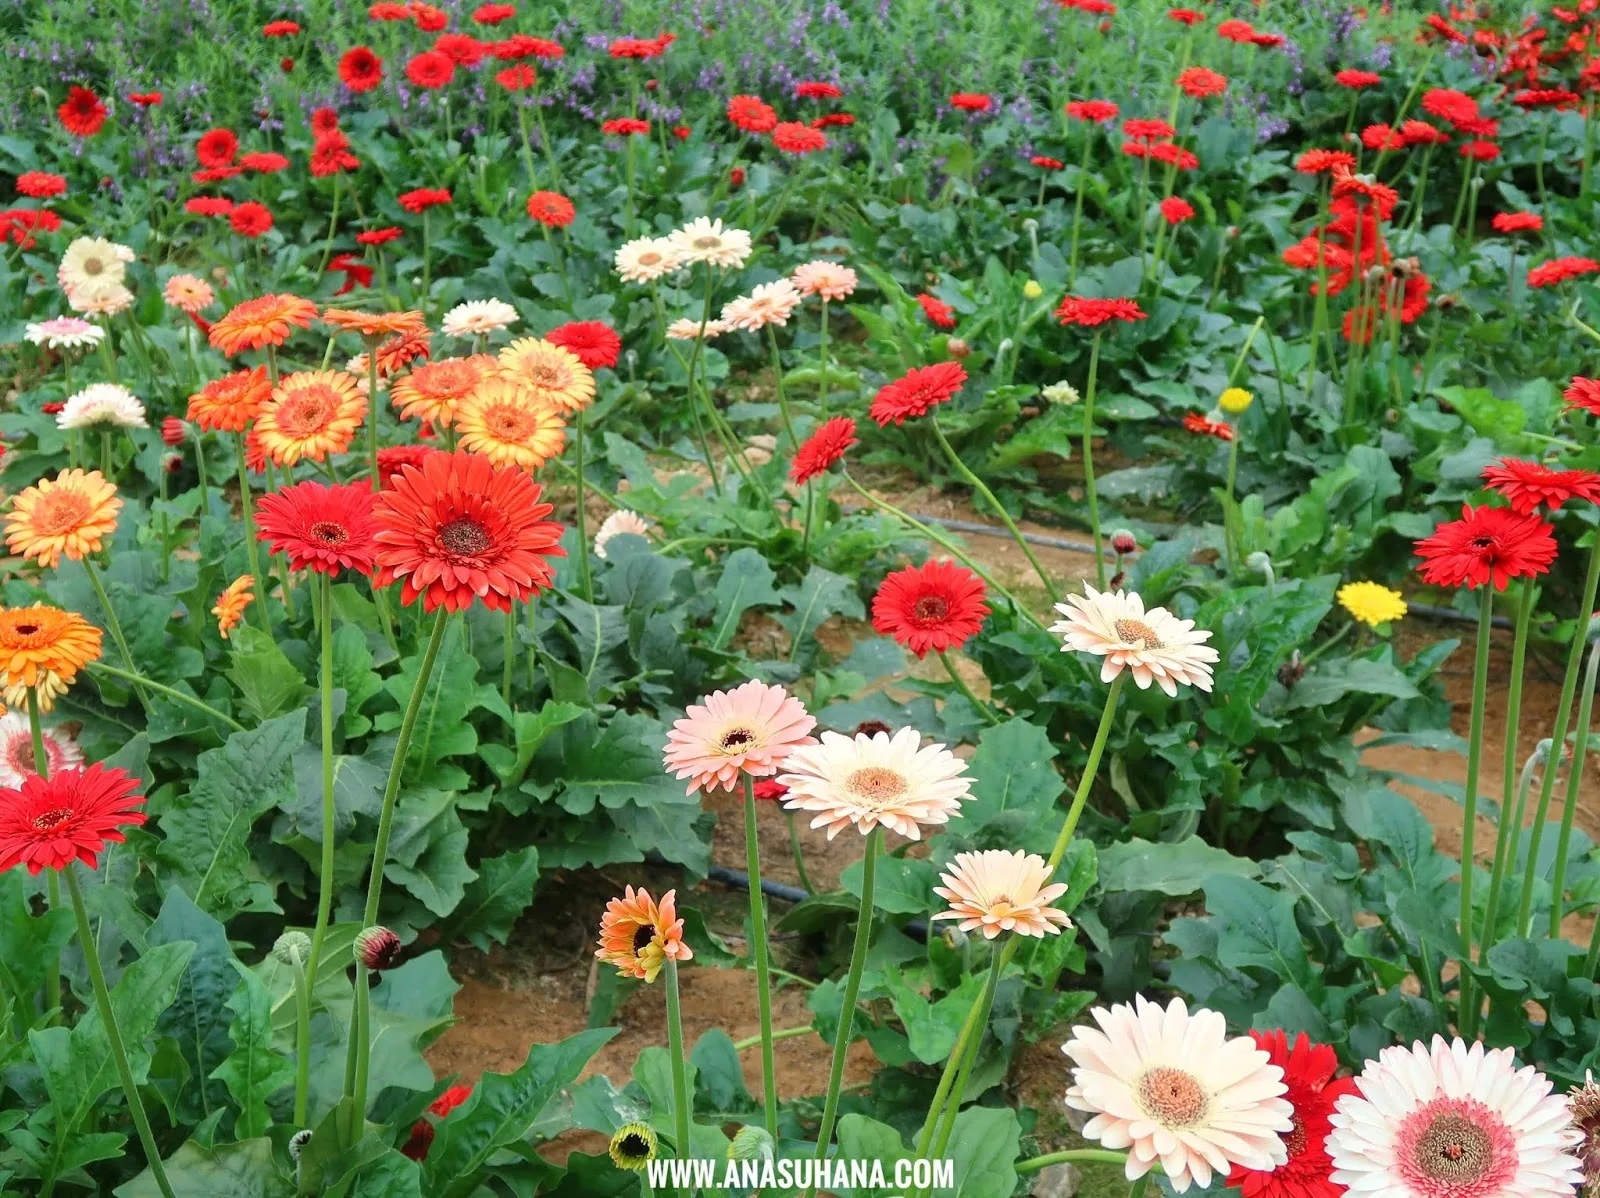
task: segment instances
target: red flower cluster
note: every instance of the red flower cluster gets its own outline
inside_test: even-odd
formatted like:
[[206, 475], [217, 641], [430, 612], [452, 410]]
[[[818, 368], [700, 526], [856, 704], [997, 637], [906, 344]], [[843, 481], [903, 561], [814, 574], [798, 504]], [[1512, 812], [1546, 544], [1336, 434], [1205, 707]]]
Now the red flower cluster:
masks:
[[1339, 71], [1334, 75], [1334, 82], [1340, 86], [1354, 90], [1375, 86], [1381, 84], [1381, 76], [1374, 72], [1364, 70], [1347, 68]]
[[901, 378], [887, 384], [877, 392], [867, 414], [881, 427], [887, 427], [890, 423], [901, 424], [908, 418], [920, 417], [936, 405], [952, 398], [967, 381], [967, 373], [957, 362], [943, 362], [928, 367], [914, 368]]
[[943, 330], [953, 329], [956, 324], [952, 308], [947, 304], [923, 292], [915, 297], [916, 301], [929, 321], [936, 327]]
[[38, 231], [53, 233], [61, 227], [61, 217], [49, 208], [0, 210], [0, 240], [10, 240], [22, 249], [32, 249], [37, 243], [34, 233]]
[[676, 39], [676, 35], [669, 33], [662, 33], [653, 39], [624, 38], [613, 41], [608, 48], [609, 57], [620, 59], [632, 59], [647, 60], [664, 54], [666, 50]]
[[398, 204], [408, 212], [419, 214], [434, 206], [452, 203], [452, 194], [448, 189], [422, 188], [403, 193], [396, 197]]
[[1463, 506], [1461, 519], [1440, 525], [1431, 536], [1415, 543], [1416, 552], [1424, 561], [1420, 571], [1423, 580], [1431, 585], [1475, 589], [1489, 583], [1502, 592], [1513, 578], [1537, 576], [1547, 571], [1557, 552], [1551, 526], [1536, 516], [1517, 513], [1505, 508]]
[[1204, 14], [1195, 10], [1186, 8], [1173, 8], [1168, 11], [1167, 18], [1184, 26], [1191, 27], [1206, 20]]

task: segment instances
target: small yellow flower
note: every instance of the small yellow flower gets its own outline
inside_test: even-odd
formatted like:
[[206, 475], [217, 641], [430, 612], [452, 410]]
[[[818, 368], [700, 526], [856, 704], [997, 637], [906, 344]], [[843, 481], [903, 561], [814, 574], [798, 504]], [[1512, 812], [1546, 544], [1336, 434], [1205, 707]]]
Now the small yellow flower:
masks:
[[1250, 407], [1253, 401], [1253, 394], [1245, 389], [1237, 387], [1229, 387], [1222, 392], [1218, 400], [1218, 405], [1224, 412], [1235, 415], [1243, 413]]
[[1023, 292], [1025, 298], [1032, 300], [1040, 298], [1043, 294], [1043, 289], [1040, 283], [1030, 278], [1024, 285]]
[[1359, 581], [1344, 585], [1336, 593], [1339, 602], [1353, 618], [1374, 627], [1405, 617], [1408, 610], [1407, 604], [1400, 593], [1380, 584], [1368, 581]]

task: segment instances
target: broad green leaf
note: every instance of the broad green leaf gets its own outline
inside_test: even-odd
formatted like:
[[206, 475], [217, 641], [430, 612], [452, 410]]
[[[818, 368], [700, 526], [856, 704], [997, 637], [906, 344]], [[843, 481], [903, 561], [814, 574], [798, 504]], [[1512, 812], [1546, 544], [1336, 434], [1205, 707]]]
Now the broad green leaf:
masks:
[[476, 880], [467, 886], [462, 900], [454, 912], [451, 927], [453, 936], [464, 936], [483, 952], [489, 951], [491, 941], [506, 943], [515, 922], [531, 903], [539, 875], [538, 849], [531, 845], [522, 849], [480, 861]]
[[612, 810], [631, 803], [644, 808], [664, 803], [679, 809], [672, 818], [681, 819], [684, 807], [698, 807], [697, 799], [684, 793], [686, 787], [663, 770], [661, 753], [667, 735], [659, 722], [643, 714], [621, 713], [611, 718], [602, 728], [597, 714], [586, 711], [582, 717], [561, 727], [559, 735], [550, 736], [536, 756], [526, 786], [544, 800], [555, 796], [561, 807], [574, 816], [588, 816], [599, 805]]
[[[932, 893], [932, 887], [938, 883], [938, 871], [928, 859], [881, 856], [876, 865], [873, 895], [873, 907], [891, 914], [910, 915], [926, 913], [937, 899]], [[859, 901], [864, 862], [856, 859], [840, 873], [839, 885]]]
[[[383, 789], [387, 779], [387, 769], [368, 758], [336, 753], [333, 757], [334, 836], [336, 844], [350, 835], [358, 813], [376, 821], [381, 811]], [[319, 745], [306, 741], [295, 753], [293, 763], [296, 793], [294, 801], [282, 808], [287, 819], [274, 826], [274, 837], [284, 844], [303, 837], [309, 846], [318, 847], [322, 843], [323, 802], [322, 754]]]
[[1196, 835], [1174, 843], [1153, 843], [1140, 839], [1116, 843], [1099, 850], [1099, 882], [1106, 891], [1154, 891], [1175, 896], [1192, 894], [1202, 889], [1208, 880], [1225, 871], [1240, 877], [1255, 877], [1259, 870], [1254, 862], [1233, 856], [1207, 844]]
[[1293, 915], [1294, 897], [1247, 878], [1224, 873], [1208, 880], [1204, 887], [1208, 911], [1219, 920], [1218, 960], [1233, 968], [1258, 967], [1281, 981], [1293, 981], [1310, 991], [1317, 982]]
[[610, 812], [611, 818], [641, 854], [654, 850], [667, 859], [683, 866], [693, 881], [703, 880], [710, 868], [711, 836], [716, 817], [710, 813], [700, 813], [689, 819], [685, 808], [675, 799], [671, 804], [658, 802], [646, 807], [631, 803]]
[[535, 712], [516, 712], [513, 724], [513, 747], [492, 743], [480, 745], [480, 755], [494, 771], [504, 787], [514, 787], [521, 782], [538, 750], [553, 732], [583, 715], [585, 708], [573, 703], [548, 700]]
[[1402, 699], [1415, 698], [1419, 693], [1415, 685], [1400, 669], [1386, 662], [1358, 658], [1320, 663], [1291, 689], [1283, 705], [1284, 710], [1325, 707], [1349, 694], [1379, 695]]
[[1055, 750], [1045, 729], [1016, 717], [984, 731], [970, 765], [972, 797], [962, 805], [962, 829], [974, 829], [1004, 813], [1019, 812], [1030, 822], [1046, 819], [1066, 786], [1054, 767]]
[[791, 660], [811, 661], [816, 653], [815, 631], [832, 615], [839, 614], [851, 619], [864, 619], [865, 612], [854, 582], [819, 566], [812, 565], [799, 587], [785, 587], [778, 593], [794, 610], [778, 617], [778, 622], [789, 632], [792, 645]]
[[[175, 1198], [289, 1198], [296, 1193], [294, 1184], [280, 1174], [274, 1160], [272, 1142], [262, 1137], [205, 1149], [194, 1140], [186, 1141], [164, 1164]], [[116, 1198], [159, 1198], [161, 1191], [149, 1169], [115, 1190]]]
[[1016, 1111], [1009, 1107], [968, 1106], [956, 1118], [946, 1154], [954, 1163], [957, 1198], [1008, 1198], [1016, 1188], [1017, 1178], [1014, 1166], [1017, 1159], [1020, 1128]]
[[174, 1038], [196, 1082], [193, 1093], [186, 1090], [179, 1108], [185, 1118], [198, 1121], [211, 1107], [198, 1091], [231, 1051], [229, 1001], [238, 985], [235, 961], [224, 925], [195, 906], [180, 887], [170, 888], [157, 919], [145, 937], [150, 946], [188, 942], [195, 946], [172, 1004], [163, 1012], [157, 1024], [158, 1033]]
[[288, 659], [272, 637], [246, 622], [230, 633], [229, 643], [231, 664], [227, 674], [239, 689], [244, 707], [261, 723], [298, 705], [307, 688], [302, 674]]
[[374, 659], [364, 633], [355, 624], [343, 623], [334, 630], [332, 678], [334, 688], [346, 692], [343, 709], [338, 718], [339, 728], [346, 737], [363, 735], [371, 728], [371, 720], [360, 713], [365, 704], [383, 689], [383, 679], [373, 667]]
[[[426, 683], [406, 759], [405, 778], [410, 785], [428, 785], [446, 757], [475, 753], [478, 741], [476, 731], [466, 717], [478, 704], [476, 685], [478, 666], [474, 658], [466, 651], [462, 620], [449, 618], [434, 667]], [[396, 730], [418, 680], [422, 659], [421, 653], [403, 659], [398, 671], [386, 679], [383, 685], [400, 710], [384, 712], [373, 723], [379, 731]], [[385, 737], [385, 747], [392, 753], [393, 742]]]
[[[886, 1179], [893, 1181], [893, 1162], [913, 1155], [906, 1147], [899, 1132], [887, 1125], [860, 1114], [850, 1113], [841, 1117], [837, 1126], [837, 1157], [846, 1161], [881, 1161]], [[881, 1191], [867, 1187], [850, 1187], [841, 1192], [848, 1198], [876, 1198]]]
[[726, 559], [714, 593], [715, 609], [710, 638], [711, 646], [716, 649], [726, 648], [739, 627], [740, 619], [745, 611], [754, 606], [776, 606], [784, 600], [774, 586], [775, 575], [760, 552], [756, 548], [745, 547], [737, 550]]
[[235, 1048], [210, 1075], [223, 1082], [238, 1108], [234, 1134], [247, 1139], [263, 1134], [271, 1124], [267, 1103], [275, 1093], [294, 1080], [294, 1067], [290, 1060], [274, 1051], [270, 992], [258, 976], [236, 961], [232, 965], [239, 975], [239, 985], [227, 1005], [234, 1015], [227, 1031]]
[[450, 915], [461, 901], [467, 884], [478, 876], [465, 862], [469, 836], [458, 812], [454, 794], [434, 789], [405, 795], [395, 808], [388, 863], [383, 871], [386, 878], [404, 887], [437, 916]]
[[746, 1087], [739, 1053], [730, 1037], [721, 1028], [712, 1028], [701, 1036], [694, 1046], [690, 1059], [696, 1070], [696, 1107], [714, 1112], [733, 1113], [755, 1109], [756, 1104]]
[[31, 997], [41, 991], [47, 974], [74, 933], [74, 919], [70, 910], [60, 907], [33, 916], [25, 896], [22, 869], [13, 869], [0, 874], [0, 984], [4, 985], [0, 1024], [9, 1010], [13, 1029], [24, 1029], [35, 1019]]

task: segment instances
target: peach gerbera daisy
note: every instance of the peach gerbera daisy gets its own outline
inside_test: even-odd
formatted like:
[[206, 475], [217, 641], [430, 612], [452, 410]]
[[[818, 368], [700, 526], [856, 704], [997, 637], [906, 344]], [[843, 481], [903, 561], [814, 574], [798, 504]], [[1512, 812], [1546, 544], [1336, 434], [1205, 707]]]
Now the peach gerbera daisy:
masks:
[[342, 371], [307, 371], [285, 375], [258, 416], [255, 430], [263, 449], [278, 465], [292, 465], [304, 458], [319, 462], [348, 448], [366, 413], [367, 403], [354, 377]]
[[945, 885], [934, 889], [934, 893], [951, 902], [951, 909], [934, 915], [933, 920], [958, 919], [961, 932], [981, 929], [986, 939], [993, 939], [1003, 931], [1042, 938], [1046, 933], [1057, 935], [1061, 929], [1073, 927], [1067, 913], [1048, 905], [1069, 890], [1066, 884], [1048, 884], [1052, 871], [1043, 857], [1018, 851], [989, 850], [956, 854], [953, 868], [940, 876]]
[[403, 418], [423, 420], [437, 427], [451, 427], [458, 405], [470, 395], [478, 385], [498, 370], [495, 359], [487, 354], [469, 357], [446, 358], [419, 366], [408, 374], [392, 381], [389, 388], [391, 400]]
[[628, 885], [624, 897], [611, 899], [602, 918], [596, 958], [604, 962], [616, 965], [620, 975], [653, 982], [669, 959], [685, 963], [693, 958], [693, 951], [683, 940], [683, 922], [675, 912], [675, 891], [665, 892], [658, 905], [644, 888], [637, 891]]
[[858, 277], [854, 269], [823, 259], [818, 259], [800, 265], [791, 274], [792, 281], [801, 293], [808, 296], [819, 296], [826, 301], [836, 301], [846, 299], [851, 295], [858, 284]]
[[78, 614], [39, 604], [23, 608], [0, 608], [0, 687], [36, 687], [50, 674], [60, 682], [69, 686], [82, 666], [100, 658], [102, 631]]
[[539, 338], [521, 338], [499, 351], [498, 360], [502, 374], [526, 387], [535, 398], [568, 413], [580, 411], [592, 402], [595, 392], [592, 374], [576, 355], [565, 348]]
[[353, 331], [368, 339], [392, 336], [419, 337], [427, 335], [427, 328], [423, 314], [418, 311], [370, 313], [338, 308], [325, 308], [320, 315], [321, 322], [339, 331]]
[[99, 472], [73, 469], [61, 472], [54, 480], [45, 479], [17, 494], [7, 518], [7, 545], [26, 559], [36, 559], [43, 567], [54, 568], [63, 556], [75, 561], [100, 551], [105, 537], [114, 532], [122, 504], [114, 485]]
[[556, 408], [535, 399], [519, 384], [503, 378], [484, 380], [456, 410], [456, 427], [461, 448], [488, 458], [497, 467], [516, 466], [529, 471], [536, 470], [561, 454], [565, 443], [565, 424]]
[[742, 773], [755, 777], [773, 776], [794, 748], [815, 743], [810, 733], [817, 723], [800, 702], [781, 687], [753, 680], [728, 691], [715, 691], [687, 709], [684, 717], [674, 722], [664, 753], [664, 769], [689, 782], [686, 793], [735, 789]]
[[270, 294], [239, 303], [212, 325], [209, 335], [210, 344], [227, 356], [268, 346], [282, 346], [297, 328], [308, 328], [317, 314], [317, 307], [312, 301], [288, 294]]
[[215, 303], [214, 290], [208, 282], [194, 275], [185, 273], [172, 276], [163, 286], [163, 298], [166, 303], [192, 316]]
[[1226, 1178], [1234, 1164], [1267, 1171], [1287, 1162], [1284, 1135], [1295, 1128], [1282, 1069], [1248, 1036], [1229, 1038], [1222, 1014], [1202, 1008], [1190, 1013], [1182, 999], [1174, 997], [1165, 1009], [1140, 995], [1134, 1003], [1094, 1008], [1090, 1013], [1099, 1027], [1080, 1024], [1062, 1050], [1076, 1065], [1065, 1100], [1069, 1108], [1092, 1113], [1081, 1134], [1114, 1150], [1128, 1150], [1125, 1172], [1130, 1181], [1143, 1176], [1159, 1162], [1176, 1192], [1209, 1186], [1214, 1175]]
[[223, 640], [228, 639], [229, 631], [242, 622], [244, 613], [254, 598], [253, 589], [254, 581], [251, 575], [246, 574], [237, 578], [222, 591], [216, 604], [211, 611], [217, 617], [219, 634]]
[[749, 295], [739, 297], [725, 304], [720, 313], [720, 321], [729, 328], [757, 332], [769, 325], [784, 326], [790, 316], [802, 301], [802, 294], [788, 278], [781, 278], [772, 282], [756, 286]]
[[942, 825], [955, 815], [970, 791], [971, 779], [965, 775], [965, 764], [940, 744], [920, 745], [921, 736], [915, 729], [905, 728], [891, 736], [885, 732], [847, 736], [831, 731], [822, 732], [820, 744], [797, 746], [785, 760], [779, 782], [788, 788], [785, 808], [815, 813], [810, 827], [825, 827], [830, 840], [852, 823], [864, 836], [880, 824], [912, 840], [921, 839], [921, 825]]
[[186, 417], [205, 431], [242, 432], [258, 414], [263, 405], [271, 398], [272, 389], [265, 366], [241, 370], [205, 384], [199, 392], [189, 397]]
[[1055, 607], [1064, 618], [1049, 629], [1064, 637], [1063, 652], [1076, 651], [1103, 657], [1101, 680], [1109, 683], [1127, 668], [1140, 688], [1147, 690], [1154, 681], [1167, 695], [1175, 697], [1179, 684], [1190, 684], [1208, 693], [1212, 688], [1211, 663], [1218, 661], [1218, 651], [1204, 644], [1212, 635], [1210, 631], [1196, 630], [1192, 620], [1181, 620], [1162, 607], [1146, 610], [1139, 595], [1131, 591], [1098, 592], [1086, 583], [1084, 596], [1068, 596], [1068, 602]]

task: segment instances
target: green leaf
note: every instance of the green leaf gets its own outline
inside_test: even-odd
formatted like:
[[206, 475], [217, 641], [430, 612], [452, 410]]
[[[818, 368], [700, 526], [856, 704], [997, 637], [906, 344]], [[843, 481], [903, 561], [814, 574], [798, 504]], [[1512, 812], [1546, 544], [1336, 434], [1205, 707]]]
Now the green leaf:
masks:
[[[611, 810], [631, 803], [643, 808], [661, 804], [677, 807], [699, 807], [696, 798], [684, 794], [685, 786], [663, 771], [661, 754], [667, 735], [660, 724], [646, 715], [623, 713], [612, 718], [602, 729], [597, 714], [586, 711], [582, 717], [561, 727], [559, 736], [550, 736], [536, 757], [529, 786], [543, 799], [555, 795], [562, 808], [572, 815], [590, 816], [597, 804]], [[681, 809], [673, 818], [681, 819]]]
[[238, 1108], [234, 1134], [247, 1139], [263, 1134], [271, 1124], [267, 1103], [275, 1093], [294, 1080], [294, 1068], [289, 1060], [274, 1051], [270, 993], [259, 977], [236, 961], [233, 965], [240, 978], [239, 986], [226, 1005], [234, 1014], [227, 1031], [235, 1047], [226, 1060], [209, 1075], [223, 1082]]
[[1283, 705], [1284, 710], [1325, 707], [1351, 693], [1389, 696], [1399, 699], [1416, 698], [1419, 693], [1414, 683], [1400, 669], [1387, 662], [1359, 658], [1320, 663], [1291, 689]]
[[777, 618], [778, 622], [789, 632], [794, 649], [791, 653], [791, 660], [809, 661], [816, 653], [815, 631], [832, 615], [839, 614], [851, 619], [863, 620], [865, 613], [855, 582], [814, 564], [807, 573], [800, 586], [783, 588], [779, 595], [795, 610]]
[[696, 1106], [716, 1112], [737, 1112], [755, 1109], [756, 1105], [745, 1084], [739, 1053], [730, 1037], [721, 1028], [712, 1028], [701, 1036], [694, 1046], [689, 1059], [696, 1069]]
[[1254, 877], [1258, 872], [1257, 864], [1208, 845], [1200, 837], [1192, 836], [1175, 843], [1152, 843], [1138, 838], [1099, 849], [1099, 882], [1106, 891], [1154, 891], [1173, 896], [1188, 895], [1201, 890], [1208, 880], [1224, 872], [1241, 877]]
[[[477, 661], [466, 651], [462, 620], [448, 620], [435, 665], [426, 683], [405, 765], [405, 781], [412, 785], [428, 785], [444, 758], [475, 753], [478, 743], [476, 731], [466, 717], [479, 703], [476, 695]], [[396, 730], [418, 680], [422, 659], [421, 653], [403, 659], [399, 671], [385, 680], [385, 688], [400, 710], [382, 713], [373, 724], [381, 731]]]
[[783, 602], [782, 597], [774, 587], [775, 575], [763, 556], [756, 548], [746, 547], [737, 550], [727, 558], [714, 592], [715, 608], [710, 641], [712, 648], [724, 650], [737, 631], [743, 612], [754, 606], [775, 606]]
[[480, 746], [480, 755], [495, 773], [504, 787], [514, 787], [521, 782], [538, 750], [552, 733], [582, 716], [586, 709], [574, 703], [547, 700], [537, 712], [516, 712], [513, 723], [513, 748], [499, 744], [487, 743]]
[[1014, 1167], [1021, 1131], [1016, 1111], [1009, 1107], [969, 1106], [957, 1115], [946, 1154], [954, 1163], [957, 1198], [1009, 1198], [1016, 1187], [1017, 1177]]
[[[270, 1139], [261, 1137], [206, 1149], [192, 1139], [185, 1142], [164, 1164], [175, 1198], [288, 1198], [295, 1194], [295, 1187], [278, 1172]], [[149, 1169], [115, 1190], [116, 1198], [159, 1198], [161, 1191]]]
[[[911, 1157], [912, 1153], [906, 1148], [899, 1132], [892, 1127], [860, 1114], [851, 1113], [840, 1117], [837, 1127], [838, 1159], [852, 1161], [881, 1161], [886, 1179], [893, 1179], [893, 1162]], [[850, 1198], [876, 1198], [881, 1191], [867, 1187], [851, 1187], [842, 1193]]]
[[969, 767], [973, 780], [972, 797], [961, 807], [965, 825], [975, 828], [1007, 812], [1020, 812], [1031, 822], [1048, 817], [1066, 786], [1053, 766], [1055, 751], [1045, 730], [1018, 717], [984, 731]]
[[515, 922], [531, 903], [539, 872], [538, 849], [530, 846], [479, 862], [477, 879], [468, 885], [452, 921], [452, 936], [464, 936], [482, 951], [489, 952], [491, 940], [506, 943]]
[[343, 623], [334, 630], [333, 641], [332, 679], [334, 688], [345, 692], [344, 707], [338, 718], [340, 729], [346, 737], [363, 735], [371, 728], [371, 720], [360, 713], [363, 706], [383, 689], [382, 678], [374, 668], [373, 655], [362, 630], [353, 624]]
[[[238, 984], [236, 964], [224, 925], [195, 906], [180, 887], [170, 888], [159, 915], [147, 933], [146, 942], [151, 946], [189, 942], [195, 947], [175, 997], [156, 1025], [158, 1033], [174, 1038], [188, 1065], [191, 1077], [200, 1079], [200, 1086], [229, 1055], [233, 1045], [229, 1031], [228, 1003]], [[210, 1107], [201, 1094], [185, 1095], [188, 1104], [180, 1104], [186, 1118], [198, 1121]]]
[[[387, 777], [386, 767], [369, 758], [336, 753], [333, 757], [334, 837], [336, 844], [350, 836], [357, 814], [376, 820], [381, 812], [383, 790]], [[307, 741], [293, 755], [296, 799], [282, 808], [288, 820], [274, 826], [274, 837], [285, 844], [300, 836], [312, 847], [320, 847], [322, 841], [323, 799], [322, 759], [320, 746]]]
[[1219, 937], [1218, 960], [1233, 968], [1257, 967], [1284, 981], [1291, 980], [1310, 991], [1317, 983], [1293, 915], [1294, 898], [1248, 878], [1225, 874], [1210, 878], [1204, 887], [1208, 912], [1218, 917]]
[[[932, 889], [938, 882], [938, 870], [926, 859], [882, 856], [877, 863], [872, 906], [890, 914], [913, 915], [927, 913], [934, 900]], [[856, 859], [840, 873], [839, 884], [859, 902], [864, 862]]]
[[241, 625], [229, 635], [231, 664], [227, 674], [239, 689], [244, 706], [260, 723], [296, 707], [307, 690], [303, 676], [268, 634], [247, 623]]
[[478, 876], [465, 862], [469, 837], [458, 813], [455, 794], [434, 789], [406, 795], [396, 804], [388, 862], [384, 870], [385, 878], [403, 886], [436, 916], [451, 915], [464, 897], [466, 885]]
[[675, 800], [672, 804], [658, 803], [647, 807], [629, 804], [610, 812], [611, 818], [641, 854], [653, 849], [667, 859], [683, 866], [692, 880], [697, 882], [705, 877], [710, 867], [711, 848], [710, 843], [715, 817], [712, 813], [703, 813], [687, 819], [684, 808]]
[[72, 938], [76, 926], [71, 910], [61, 907], [32, 916], [23, 883], [23, 872], [16, 868], [0, 874], [0, 977], [5, 1005], [0, 1006], [0, 1025], [10, 1011], [12, 1029], [24, 1029], [33, 1022], [34, 1012], [31, 997], [42, 990], [48, 972], [53, 969], [61, 951]]

